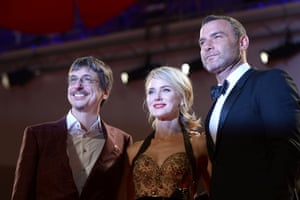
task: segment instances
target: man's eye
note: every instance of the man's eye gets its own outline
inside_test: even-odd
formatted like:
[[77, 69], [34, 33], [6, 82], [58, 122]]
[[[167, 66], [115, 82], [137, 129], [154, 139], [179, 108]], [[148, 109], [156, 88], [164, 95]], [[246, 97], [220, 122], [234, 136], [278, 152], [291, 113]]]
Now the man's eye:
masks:
[[200, 41], [199, 44], [200, 47], [202, 47], [204, 43], [204, 41]]
[[73, 83], [78, 81], [78, 78], [71, 78], [70, 77], [69, 82]]
[[84, 77], [83, 80], [85, 83], [92, 83], [94, 81], [89, 77]]
[[222, 35], [220, 34], [216, 34], [214, 38], [222, 38]]

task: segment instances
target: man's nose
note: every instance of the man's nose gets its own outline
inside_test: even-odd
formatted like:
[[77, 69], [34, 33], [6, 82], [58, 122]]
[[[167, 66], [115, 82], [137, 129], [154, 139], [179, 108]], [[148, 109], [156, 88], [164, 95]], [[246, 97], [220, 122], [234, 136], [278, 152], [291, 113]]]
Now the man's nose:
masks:
[[212, 49], [213, 47], [213, 45], [211, 41], [209, 40], [208, 40], [202, 45], [202, 49], [203, 47], [205, 51], [208, 51]]
[[76, 80], [73, 84], [73, 86], [78, 87], [82, 87], [83, 85], [83, 79], [79, 78], [81, 79]]

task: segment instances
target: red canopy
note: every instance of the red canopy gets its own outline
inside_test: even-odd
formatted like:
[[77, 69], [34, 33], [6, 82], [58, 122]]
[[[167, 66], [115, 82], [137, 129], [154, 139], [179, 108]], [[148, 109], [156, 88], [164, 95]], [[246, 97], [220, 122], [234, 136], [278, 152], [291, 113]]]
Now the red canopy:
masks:
[[0, 26], [10, 29], [26, 33], [37, 34], [45, 34], [69, 31], [73, 27], [75, 18], [75, 9], [78, 8], [82, 23], [88, 28], [94, 28], [98, 25], [116, 16], [135, 2], [136, 0], [78, 0], [77, 1], [73, 0], [1, 0], [0, 13]]

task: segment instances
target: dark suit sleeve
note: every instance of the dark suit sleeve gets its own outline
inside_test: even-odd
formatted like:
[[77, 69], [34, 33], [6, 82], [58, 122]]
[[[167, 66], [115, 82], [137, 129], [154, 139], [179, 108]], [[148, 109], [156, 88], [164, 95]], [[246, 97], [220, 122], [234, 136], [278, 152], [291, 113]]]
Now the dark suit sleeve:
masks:
[[36, 171], [38, 155], [37, 151], [37, 147], [36, 138], [34, 137], [33, 130], [30, 128], [26, 128], [24, 132], [23, 138], [18, 159], [15, 173], [14, 186], [13, 184], [12, 200], [34, 200], [35, 198], [35, 194], [36, 182], [35, 184], [36, 176]]
[[[274, 194], [274, 199], [282, 199], [286, 194], [282, 194], [294, 188], [294, 180], [297, 175], [299, 159], [300, 157], [300, 121], [299, 94], [295, 84], [288, 74], [280, 70], [272, 70], [266, 74], [260, 79], [258, 84], [262, 87], [260, 89], [261, 94], [256, 96], [258, 97], [257, 101], [259, 106], [259, 111], [262, 118], [267, 136], [266, 142], [268, 149], [268, 153], [270, 160], [269, 181], [271, 192], [269, 193]], [[277, 189], [282, 188], [283, 190]]]

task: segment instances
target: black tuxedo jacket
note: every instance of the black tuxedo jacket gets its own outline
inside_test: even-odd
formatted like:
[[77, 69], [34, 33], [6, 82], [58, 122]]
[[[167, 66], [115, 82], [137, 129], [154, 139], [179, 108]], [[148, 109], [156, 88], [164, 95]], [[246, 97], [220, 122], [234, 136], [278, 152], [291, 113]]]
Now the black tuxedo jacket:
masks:
[[210, 115], [214, 106], [213, 105], [207, 116], [205, 124], [209, 154], [213, 165], [211, 184], [211, 200], [290, 200], [294, 198], [295, 180], [298, 173], [298, 165], [300, 158], [300, 98], [295, 84], [287, 74], [281, 70], [276, 69], [265, 71], [258, 71], [251, 68], [243, 75], [231, 91], [224, 104], [221, 112], [217, 136], [216, 143], [213, 142], [208, 127]]
[[74, 182], [67, 152], [67, 136], [66, 117], [58, 121], [34, 126], [26, 128], [24, 134], [17, 165], [13, 189], [12, 200], [103, 200], [111, 200], [116, 199], [123, 171], [127, 145], [131, 145], [132, 141], [131, 136], [124, 132], [103, 122], [102, 125], [106, 139], [103, 149], [92, 170], [80, 196]]

